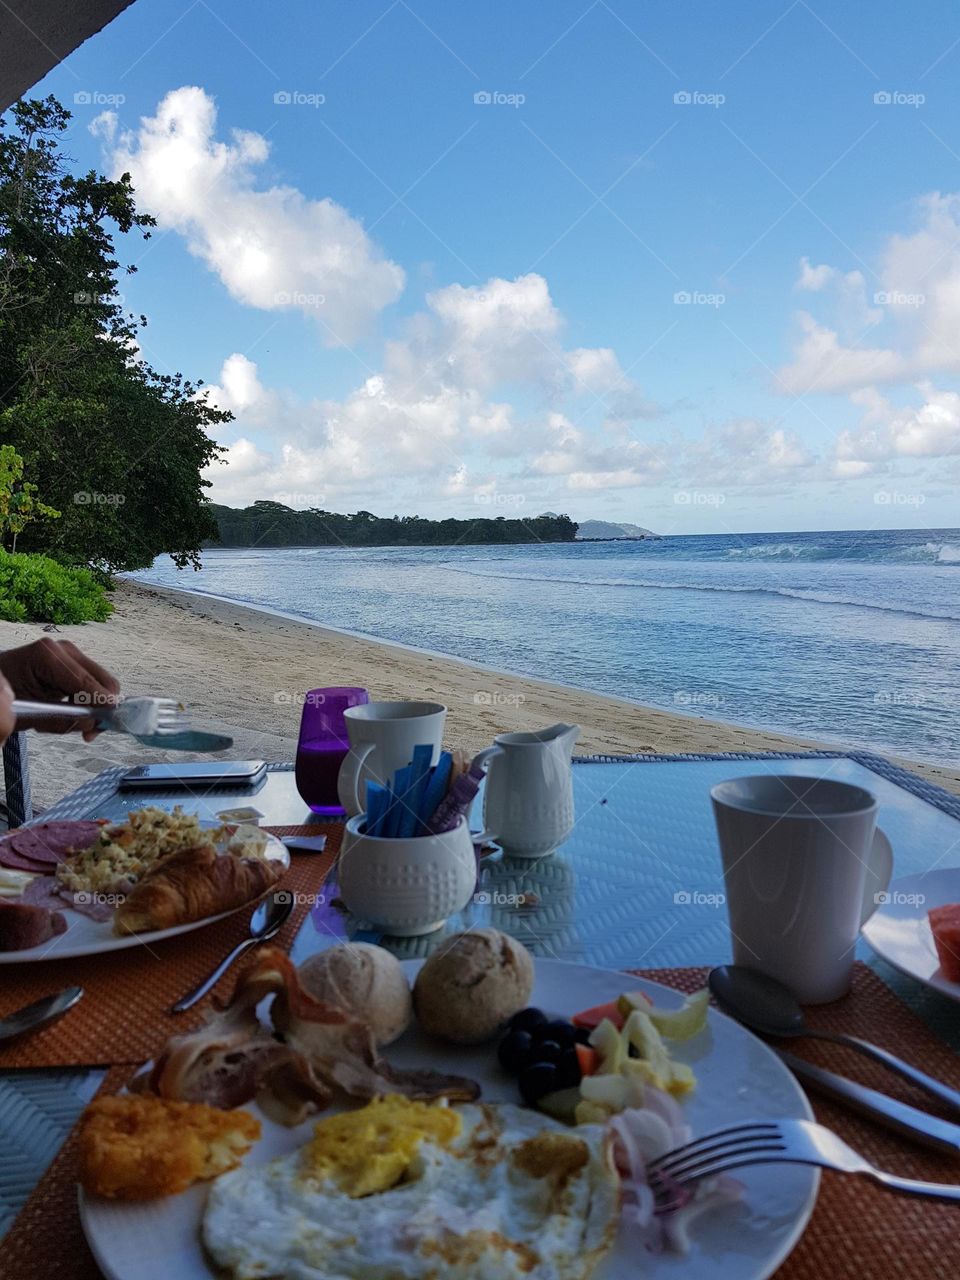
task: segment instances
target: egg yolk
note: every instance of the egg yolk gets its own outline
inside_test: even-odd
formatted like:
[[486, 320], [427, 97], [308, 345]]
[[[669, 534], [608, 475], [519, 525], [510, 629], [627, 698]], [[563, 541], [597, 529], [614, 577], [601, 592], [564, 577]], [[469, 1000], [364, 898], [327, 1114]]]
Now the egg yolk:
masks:
[[341, 1192], [354, 1199], [389, 1189], [403, 1180], [424, 1139], [444, 1147], [461, 1133], [462, 1117], [450, 1108], [412, 1100], [399, 1095], [388, 1095], [371, 1102], [364, 1108], [331, 1116], [317, 1123], [313, 1138], [304, 1151], [303, 1175], [321, 1180], [334, 1180]]

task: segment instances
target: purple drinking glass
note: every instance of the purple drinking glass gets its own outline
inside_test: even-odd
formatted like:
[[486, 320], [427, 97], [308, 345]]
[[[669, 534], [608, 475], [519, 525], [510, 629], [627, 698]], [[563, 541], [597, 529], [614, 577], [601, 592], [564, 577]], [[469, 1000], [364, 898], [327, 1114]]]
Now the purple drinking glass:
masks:
[[351, 687], [333, 687], [312, 690], [306, 694], [302, 712], [295, 768], [295, 779], [299, 794], [314, 813], [332, 817], [343, 816], [344, 811], [339, 802], [337, 785], [340, 768], [350, 746], [343, 714], [347, 708], [368, 703], [369, 698], [366, 689]]

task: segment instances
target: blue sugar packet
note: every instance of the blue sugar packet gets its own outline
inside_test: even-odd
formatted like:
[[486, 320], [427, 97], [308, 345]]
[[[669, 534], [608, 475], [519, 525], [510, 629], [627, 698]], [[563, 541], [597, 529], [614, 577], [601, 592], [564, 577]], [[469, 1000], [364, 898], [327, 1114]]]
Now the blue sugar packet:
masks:
[[447, 791], [453, 764], [452, 754], [448, 752], [442, 752], [436, 766], [432, 769], [425, 786], [421, 803], [419, 807], [419, 816], [422, 826], [426, 824], [436, 810]]
[[366, 834], [376, 837], [382, 835], [382, 823], [390, 800], [390, 792], [380, 784], [370, 780], [367, 784], [367, 811]]
[[390, 790], [390, 801], [382, 824], [381, 835], [387, 838], [396, 838], [399, 834], [399, 827], [404, 807], [404, 802], [401, 798], [409, 787], [409, 765], [395, 772], [392, 786]]
[[402, 810], [398, 828], [398, 835], [403, 838], [411, 838], [417, 834], [420, 821], [420, 806], [429, 775], [432, 748], [428, 743], [415, 747], [412, 763], [408, 766], [409, 784], [401, 793]]

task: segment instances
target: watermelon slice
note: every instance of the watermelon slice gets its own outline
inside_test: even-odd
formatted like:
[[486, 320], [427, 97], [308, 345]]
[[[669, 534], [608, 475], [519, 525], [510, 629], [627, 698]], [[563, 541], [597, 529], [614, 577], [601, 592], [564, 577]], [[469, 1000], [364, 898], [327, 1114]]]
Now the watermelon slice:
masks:
[[960, 983], [960, 902], [932, 908], [928, 913], [930, 925], [944, 977], [953, 982]]
[[625, 1024], [626, 1019], [621, 1011], [617, 999], [594, 1007], [576, 1014], [570, 1019], [575, 1027], [592, 1031], [606, 1019], [610, 1020], [619, 1031]]

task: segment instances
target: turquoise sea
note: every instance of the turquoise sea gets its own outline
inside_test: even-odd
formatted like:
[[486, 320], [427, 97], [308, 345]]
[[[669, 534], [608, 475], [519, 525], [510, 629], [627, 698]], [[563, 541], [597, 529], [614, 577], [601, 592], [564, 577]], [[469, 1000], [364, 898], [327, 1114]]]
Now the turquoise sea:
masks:
[[205, 552], [203, 570], [179, 572], [165, 559], [138, 577], [158, 584], [200, 590], [296, 614], [316, 622], [695, 715], [772, 728], [942, 763], [960, 763], [960, 529], [672, 537], [659, 540], [504, 547], [222, 549]]

